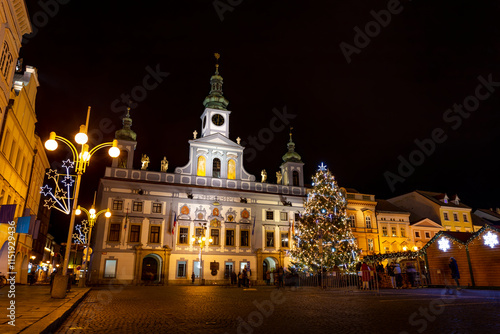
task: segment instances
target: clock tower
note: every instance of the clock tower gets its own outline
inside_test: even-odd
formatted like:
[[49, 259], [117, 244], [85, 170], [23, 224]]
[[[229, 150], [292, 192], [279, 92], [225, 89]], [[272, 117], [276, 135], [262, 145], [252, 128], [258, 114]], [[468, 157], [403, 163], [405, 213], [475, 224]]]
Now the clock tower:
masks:
[[226, 109], [229, 102], [223, 95], [222, 89], [223, 79], [219, 73], [219, 67], [218, 60], [220, 56], [217, 52], [215, 56], [217, 60], [215, 74], [210, 78], [211, 89], [209, 95], [204, 99], [203, 104], [206, 108], [201, 116], [202, 124], [201, 138], [216, 133], [220, 133], [229, 139], [229, 116], [231, 112]]

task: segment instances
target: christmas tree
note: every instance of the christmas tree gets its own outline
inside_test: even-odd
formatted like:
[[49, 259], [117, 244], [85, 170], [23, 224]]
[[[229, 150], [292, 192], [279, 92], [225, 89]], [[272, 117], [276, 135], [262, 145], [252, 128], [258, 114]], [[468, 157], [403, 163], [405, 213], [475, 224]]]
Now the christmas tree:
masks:
[[322, 267], [328, 270], [336, 266], [352, 271], [355, 264], [358, 260], [359, 250], [349, 224], [346, 211], [347, 205], [346, 194], [337, 184], [334, 177], [326, 167], [322, 164], [313, 179], [313, 186], [305, 204], [305, 211], [301, 216], [296, 228], [294, 237], [295, 247], [291, 252], [293, 264], [301, 269], [316, 270]]

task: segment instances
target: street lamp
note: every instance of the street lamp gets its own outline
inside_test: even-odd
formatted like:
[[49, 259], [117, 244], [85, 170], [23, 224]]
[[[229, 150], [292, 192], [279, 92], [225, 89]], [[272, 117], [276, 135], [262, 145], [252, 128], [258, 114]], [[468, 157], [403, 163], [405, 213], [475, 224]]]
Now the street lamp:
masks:
[[111, 217], [111, 213], [109, 209], [102, 210], [96, 213], [95, 204], [95, 195], [94, 198], [94, 202], [90, 210], [86, 210], [86, 209], [78, 205], [75, 214], [80, 215], [82, 211], [86, 213], [88, 219], [89, 227], [88, 237], [86, 239], [86, 249], [85, 260], [83, 268], [83, 276], [79, 283], [79, 286], [82, 287], [84, 286], [86, 281], [87, 275], [86, 276], [87, 264], [89, 259], [90, 251], [89, 253], [90, 247], [89, 249], [91, 239], [92, 229], [99, 216], [104, 213], [106, 218]]
[[73, 205], [70, 221], [69, 232], [68, 234], [63, 266], [63, 276], [67, 275], [68, 266], [70, 254], [72, 237], [80, 187], [82, 173], [84, 173], [92, 155], [98, 150], [105, 147], [111, 147], [108, 152], [111, 157], [115, 158], [119, 156], [120, 152], [119, 148], [117, 146], [117, 140], [113, 140], [113, 142], [108, 142], [102, 143], [89, 150], [89, 145], [87, 144], [88, 138], [87, 134], [91, 107], [88, 107], [86, 122], [86, 124], [80, 126], [80, 132], [75, 137], [75, 142], [80, 145], [80, 151], [74, 146], [72, 142], [63, 137], [59, 136], [54, 132], [51, 132], [49, 138], [45, 143], [45, 148], [50, 151], [54, 151], [58, 146], [57, 141], [60, 141], [67, 145], [71, 150], [73, 157], [73, 162], [76, 174], [77, 174]]
[[203, 272], [202, 252], [203, 247], [212, 243], [214, 239], [210, 238], [208, 239], [204, 236], [197, 237], [193, 235], [191, 239], [193, 243], [197, 241], [200, 247], [199, 255], [200, 269], [200, 273], [201, 285], [204, 285]]

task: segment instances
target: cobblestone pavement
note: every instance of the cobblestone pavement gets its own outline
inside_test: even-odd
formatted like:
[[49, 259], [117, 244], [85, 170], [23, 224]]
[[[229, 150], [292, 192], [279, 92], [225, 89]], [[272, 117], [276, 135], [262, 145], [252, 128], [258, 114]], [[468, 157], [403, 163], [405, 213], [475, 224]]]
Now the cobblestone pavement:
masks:
[[424, 289], [414, 290], [382, 290], [380, 296], [364, 291], [347, 292], [309, 288], [278, 290], [271, 287], [258, 287], [254, 290], [208, 286], [128, 286], [93, 289], [59, 329], [58, 333], [288, 333], [489, 333], [500, 333], [498, 310], [500, 306], [500, 291]]

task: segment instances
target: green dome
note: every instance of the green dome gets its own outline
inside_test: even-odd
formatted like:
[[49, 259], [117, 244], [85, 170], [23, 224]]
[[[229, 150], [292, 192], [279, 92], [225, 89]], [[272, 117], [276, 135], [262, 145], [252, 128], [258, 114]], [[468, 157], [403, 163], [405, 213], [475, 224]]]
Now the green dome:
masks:
[[127, 113], [125, 116], [122, 121], [123, 125], [122, 129], [116, 131], [115, 134], [115, 139], [125, 140], [132, 141], [136, 141], [137, 134], [132, 130], [131, 131], [132, 120], [129, 113], [130, 111], [130, 107], [127, 108]]
[[295, 162], [302, 163], [301, 156], [296, 152], [295, 151], [295, 143], [292, 142], [291, 137], [290, 140], [288, 144], [287, 143], [288, 151], [288, 152], [284, 154], [282, 158], [284, 162]]

